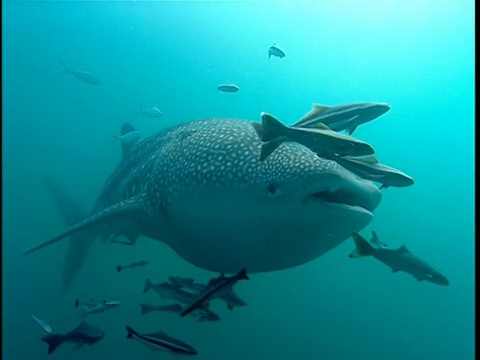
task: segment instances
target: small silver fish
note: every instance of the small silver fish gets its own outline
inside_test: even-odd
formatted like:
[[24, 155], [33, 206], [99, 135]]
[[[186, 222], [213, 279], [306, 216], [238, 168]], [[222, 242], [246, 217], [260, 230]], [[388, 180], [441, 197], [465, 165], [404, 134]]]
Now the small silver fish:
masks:
[[112, 144], [113, 144], [118, 141], [123, 144], [129, 145], [139, 140], [141, 136], [139, 131], [135, 131], [122, 135], [117, 135], [113, 134], [113, 139]]
[[91, 73], [84, 70], [75, 70], [68, 68], [62, 60], [62, 59], [58, 58], [64, 67], [64, 69], [61, 73], [69, 73], [73, 75], [76, 78], [86, 83], [94, 85], [98, 85], [101, 84], [101, 80], [96, 75]]
[[136, 113], [140, 113], [146, 117], [151, 118], [157, 118], [161, 117], [163, 113], [162, 112], [158, 107], [144, 108], [140, 106], [140, 110]]

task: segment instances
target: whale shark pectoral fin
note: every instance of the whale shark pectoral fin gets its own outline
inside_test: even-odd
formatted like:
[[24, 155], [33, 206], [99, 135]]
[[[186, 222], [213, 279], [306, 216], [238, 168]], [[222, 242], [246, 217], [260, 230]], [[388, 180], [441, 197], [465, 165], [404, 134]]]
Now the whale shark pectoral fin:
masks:
[[57, 242], [69, 236], [82, 230], [87, 229], [100, 224], [120, 219], [126, 215], [131, 215], [135, 213], [141, 213], [144, 209], [143, 194], [141, 194], [126, 200], [110, 206], [71, 227], [67, 230], [46, 241], [40, 243], [31, 247], [24, 252], [24, 254], [28, 254]]

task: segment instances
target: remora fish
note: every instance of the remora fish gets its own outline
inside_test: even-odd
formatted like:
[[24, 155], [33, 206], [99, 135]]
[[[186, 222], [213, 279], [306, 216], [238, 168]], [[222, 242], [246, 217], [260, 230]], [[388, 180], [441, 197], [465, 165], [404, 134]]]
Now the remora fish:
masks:
[[380, 163], [379, 163], [375, 156], [363, 157], [354, 157], [346, 156], [342, 157], [331, 154], [329, 157], [348, 170], [357, 175], [365, 179], [376, 182], [381, 183], [380, 190], [391, 186], [396, 187], [406, 187], [414, 184], [414, 179], [401, 171]]
[[240, 90], [238, 86], [234, 84], [230, 83], [227, 83], [217, 86], [217, 91], [225, 92], [230, 93], [234, 93], [239, 91]]
[[[200, 293], [206, 289], [208, 285], [204, 284], [196, 283], [194, 279], [178, 277], [179, 276], [169, 276], [168, 280], [170, 284], [174, 287], [179, 288], [185, 288], [192, 291], [196, 293]], [[231, 287], [229, 292], [224, 292], [215, 294], [214, 296], [224, 301], [227, 305], [228, 309], [232, 310], [234, 308], [238, 306], [246, 306], [247, 304], [244, 300], [239, 297]]]
[[364, 103], [358, 103], [333, 106], [329, 106], [314, 104], [312, 110], [305, 115], [293, 125], [293, 127], [312, 128], [320, 128], [324, 125], [328, 126], [331, 130], [337, 131], [341, 131], [345, 130], [349, 135], [353, 134], [357, 127], [375, 119], [390, 110], [390, 105], [385, 103], [372, 103], [366, 102]]
[[[156, 311], [173, 312], [171, 313], [181, 314], [185, 307], [180, 304], [158, 305], [140, 304], [141, 308], [141, 314], [144, 315]], [[206, 307], [196, 309], [192, 314], [193, 316], [197, 317], [197, 322], [211, 322], [220, 320], [220, 317], [206, 306]]]
[[132, 263], [127, 265], [122, 265], [124, 266], [118, 265], [116, 268], [117, 272], [119, 272], [123, 269], [130, 268], [138, 267], [142, 267], [150, 263], [146, 261], [141, 261]]
[[379, 204], [382, 194], [372, 182], [360, 179], [333, 161], [321, 158], [305, 147], [295, 143], [285, 143], [275, 151], [265, 163], [259, 160], [262, 143], [252, 125], [252, 121], [245, 120], [213, 118], [193, 121], [164, 130], [155, 135], [141, 139], [122, 160], [103, 187], [89, 217], [48, 240], [35, 245], [24, 252], [31, 253], [78, 233], [80, 238], [74, 242], [85, 253], [96, 236], [105, 239], [114, 234], [120, 234], [134, 241], [140, 236], [150, 237], [166, 244], [185, 260], [201, 268], [218, 273], [233, 273], [245, 266], [251, 273], [274, 271], [298, 266], [318, 258], [350, 237], [352, 231], [359, 231], [373, 220], [373, 211]]
[[340, 134], [325, 127], [322, 129], [310, 129], [295, 127], [288, 127], [269, 114], [262, 113], [262, 124], [254, 123], [252, 124], [263, 142], [267, 142], [262, 147], [260, 159], [262, 161], [265, 159], [283, 143], [286, 141], [294, 141], [308, 148], [321, 157], [331, 154], [363, 156], [373, 154], [374, 150], [370, 144], [349, 136]]
[[58, 346], [65, 342], [76, 343], [80, 347], [85, 344], [89, 344], [91, 345], [99, 341], [104, 337], [105, 333], [104, 331], [98, 328], [88, 324], [85, 322], [83, 322], [73, 330], [65, 334], [51, 334], [46, 336], [41, 339], [49, 345], [48, 350], [48, 355], [55, 351]]
[[184, 309], [180, 315], [183, 317], [191, 312], [207, 303], [216, 294], [223, 292], [228, 292], [233, 285], [240, 280], [249, 280], [245, 267], [236, 274], [230, 277], [221, 276], [218, 278], [210, 280], [210, 281], [206, 289], [197, 296], [195, 296], [194, 300]]
[[438, 285], [449, 285], [449, 280], [429, 265], [415, 256], [404, 246], [402, 246], [397, 249], [392, 249], [374, 248], [362, 237], [357, 233], [353, 232], [352, 235], [357, 248], [348, 257], [355, 258], [370, 255], [391, 268], [393, 273], [400, 271], [402, 271], [412, 275], [417, 281], [421, 281], [425, 280]]
[[271, 56], [275, 56], [281, 58], [285, 57], [286, 56], [285, 52], [281, 49], [274, 43], [268, 50], [269, 60]]
[[107, 301], [105, 300], [100, 302], [91, 300], [83, 304], [80, 303], [78, 299], [75, 302], [75, 308], [76, 308], [80, 305], [82, 305], [82, 315], [85, 316], [89, 314], [97, 313], [101, 313], [108, 310], [118, 307], [121, 303], [120, 301]]
[[33, 318], [34, 322], [38, 324], [45, 332], [50, 333], [52, 332], [52, 328], [43, 320], [33, 315], [32, 316], [32, 320]]
[[84, 70], [77, 70], [69, 69], [61, 59], [59, 57], [59, 60], [62, 64], [64, 67], [63, 73], [69, 73], [71, 74], [78, 79], [86, 83], [94, 85], [98, 85], [101, 84], [101, 80], [96, 75], [91, 73]]
[[175, 353], [179, 353], [187, 355], [195, 355], [198, 353], [197, 350], [190, 345], [180, 340], [174, 338], [161, 331], [155, 333], [151, 333], [145, 334], [139, 333], [129, 326], [127, 326], [126, 329], [128, 333], [127, 338], [132, 338], [138, 340], [143, 343], [150, 347], [153, 351], [160, 350], [167, 350]]

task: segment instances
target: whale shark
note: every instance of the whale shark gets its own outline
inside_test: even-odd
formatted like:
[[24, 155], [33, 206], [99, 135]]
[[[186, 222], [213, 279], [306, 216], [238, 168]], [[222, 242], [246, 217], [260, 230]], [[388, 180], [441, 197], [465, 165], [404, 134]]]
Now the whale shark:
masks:
[[222, 118], [211, 118], [191, 121], [165, 129], [154, 135], [141, 139], [123, 153], [121, 161], [105, 183], [89, 216], [49, 239], [32, 246], [25, 253], [32, 253], [69, 237], [70, 247], [76, 246], [75, 250], [83, 260], [74, 262], [80, 267], [93, 239], [125, 236], [133, 245], [140, 235], [157, 240], [167, 245], [179, 256], [191, 264], [212, 272], [234, 274], [244, 267], [251, 273], [278, 271], [302, 265], [323, 255], [369, 224], [373, 218], [373, 212], [381, 200], [381, 192], [371, 181], [359, 178], [333, 161], [321, 157], [299, 143], [285, 142], [266, 160], [259, 161], [262, 143], [250, 120]]

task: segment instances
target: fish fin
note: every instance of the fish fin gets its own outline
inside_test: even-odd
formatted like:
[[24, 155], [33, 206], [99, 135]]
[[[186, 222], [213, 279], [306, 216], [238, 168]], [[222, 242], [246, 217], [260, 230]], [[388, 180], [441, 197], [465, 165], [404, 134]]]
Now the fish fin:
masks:
[[263, 144], [262, 144], [261, 148], [260, 157], [260, 161], [263, 161], [281, 145], [286, 139], [285, 137], [281, 137], [274, 140], [272, 140]]
[[48, 354], [50, 354], [54, 352], [58, 346], [60, 346], [65, 340], [65, 336], [61, 334], [51, 334], [42, 338], [42, 341], [46, 342], [48, 345]]
[[75, 306], [74, 306], [76, 309], [79, 305], [79, 301], [77, 298], [75, 301]]
[[348, 135], [352, 135], [357, 128], [357, 126], [353, 126], [348, 128], [347, 127], [346, 131]]
[[379, 187], [379, 190], [386, 189], [390, 186], [389, 185], [383, 184]]
[[137, 335], [137, 333], [134, 329], [127, 325], [126, 327], [127, 333], [127, 337], [125, 338], [133, 338], [133, 335]]
[[122, 266], [118, 265], [116, 268], [116, 271], [119, 272], [122, 270]]
[[[90, 248], [94, 240], [94, 236], [88, 231], [70, 235], [67, 252], [64, 262], [61, 281], [61, 285], [64, 292], [66, 292], [77, 276], [86, 260]], [[56, 207], [66, 227], [71, 227], [88, 217], [87, 211], [64, 189], [49, 177], [45, 175], [44, 180], [46, 188]]]
[[401, 245], [397, 250], [398, 252], [405, 253], [410, 253], [410, 252], [406, 246], [405, 245]]
[[375, 250], [364, 238], [357, 233], [356, 232], [352, 232], [352, 236], [355, 243], [357, 247], [349, 256], [350, 258], [354, 258], [359, 257], [372, 255], [372, 254]]
[[143, 293], [145, 293], [149, 291], [152, 287], [152, 285], [153, 285], [151, 281], [147, 278], [145, 282], [144, 289], [143, 288]]
[[111, 145], [115, 144], [115, 142], [117, 142], [119, 138], [120, 137], [114, 134], [112, 134], [113, 138], [112, 143], [111, 141]]
[[372, 230], [372, 234], [370, 242], [371, 244], [372, 242], [375, 243], [382, 242], [379, 239], [379, 238], [375, 231]]
[[296, 127], [300, 127], [304, 126], [307, 122], [311, 121], [314, 117], [318, 116], [330, 107], [322, 105], [321, 105], [314, 103], [311, 110], [298, 120], [293, 126]]
[[262, 139], [263, 133], [263, 126], [262, 124], [257, 122], [253, 122], [252, 125], [256, 131], [260, 139]]
[[264, 142], [267, 142], [278, 138], [283, 137], [288, 129], [288, 127], [283, 124], [277, 119], [271, 115], [264, 112], [261, 113], [263, 129], [263, 132], [261, 140]]
[[149, 313], [155, 310], [155, 307], [151, 305], [147, 304], [140, 304], [141, 310], [141, 315], [144, 315]]
[[[110, 206], [100, 211], [95, 214], [71, 227], [67, 230], [46, 241], [40, 243], [31, 247], [24, 252], [24, 254], [28, 254], [57, 242], [73, 234], [75, 234], [82, 230], [89, 229], [97, 225], [106, 223], [120, 219], [126, 215], [130, 216], [143, 210], [143, 198], [144, 194], [140, 194], [129, 199]], [[77, 240], [77, 242], [85, 242], [82, 236], [81, 241]], [[91, 241], [90, 239], [89, 245], [91, 245]]]
[[120, 131], [121, 136], [125, 135], [129, 133], [137, 131], [130, 123], [126, 122], [127, 123], [123, 123], [121, 129], [121, 133]]

